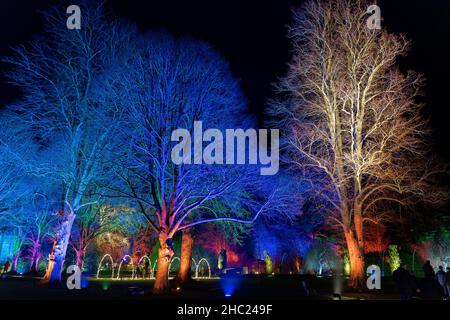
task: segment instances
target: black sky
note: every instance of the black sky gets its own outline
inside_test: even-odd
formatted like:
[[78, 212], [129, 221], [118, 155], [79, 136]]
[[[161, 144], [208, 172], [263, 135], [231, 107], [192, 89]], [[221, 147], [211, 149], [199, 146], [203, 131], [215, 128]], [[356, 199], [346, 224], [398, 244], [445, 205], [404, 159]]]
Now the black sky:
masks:
[[[300, 5], [302, 0], [274, 0], [270, 1], [254, 0], [159, 0], [138, 1], [134, 0], [109, 0], [108, 5], [116, 15], [137, 23], [142, 30], [165, 29], [177, 35], [186, 35], [209, 42], [229, 60], [234, 74], [238, 77], [249, 102], [250, 110], [263, 121], [263, 110], [266, 100], [272, 96], [271, 83], [284, 73], [290, 54], [290, 45], [286, 37], [287, 25], [291, 19], [290, 8]], [[450, 36], [450, 0], [387, 0], [378, 2], [382, 11], [383, 21], [382, 26], [392, 31], [405, 33], [412, 43], [412, 49], [408, 58], [402, 61], [402, 69], [412, 69], [424, 74], [427, 79], [426, 92], [426, 116], [430, 117], [436, 152], [450, 160], [450, 144], [447, 139], [450, 135], [449, 112]], [[43, 10], [51, 4], [59, 5], [64, 11], [68, 4], [76, 4], [77, 1], [26, 0], [2, 1], [0, 5], [0, 55], [7, 55], [11, 47], [25, 42], [41, 30], [41, 21], [38, 10]], [[0, 108], [20, 96], [20, 92], [2, 82], [0, 89]]]

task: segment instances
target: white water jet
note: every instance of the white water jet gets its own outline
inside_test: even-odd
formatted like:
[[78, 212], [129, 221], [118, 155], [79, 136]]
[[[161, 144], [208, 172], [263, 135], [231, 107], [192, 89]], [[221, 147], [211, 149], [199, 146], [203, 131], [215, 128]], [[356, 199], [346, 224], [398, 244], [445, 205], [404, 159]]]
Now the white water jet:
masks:
[[109, 254], [105, 254], [100, 261], [97, 272], [96, 278], [99, 279], [99, 274], [103, 261], [106, 257], [110, 257], [109, 258], [111, 262], [112, 273], [111, 278], [112, 280], [114, 277], [114, 262], [112, 256]]
[[132, 274], [131, 279], [133, 279], [135, 275], [135, 270], [133, 261], [131, 257], [132, 256], [126, 255], [121, 259], [121, 261], [118, 268], [117, 277], [117, 278], [115, 279], [120, 280], [120, 272], [122, 264], [124, 261], [127, 256], [129, 258], [132, 265]]
[[211, 278], [211, 270], [210, 265], [207, 259], [206, 258], [202, 258], [202, 260], [201, 258], [196, 266], [195, 277], [196, 278], [198, 278], [198, 274], [199, 268], [202, 262], [202, 261], [206, 262], [207, 266], [208, 266], [208, 270], [209, 274], [208, 273], [208, 278]]
[[[136, 267], [135, 275], [135, 279], [137, 279], [138, 275], [137, 274], [137, 270], [138, 270], [141, 263], [144, 259], [145, 258], [149, 264], [150, 270], [150, 275], [148, 279], [150, 279], [152, 276], [154, 272], [153, 273], [153, 269], [150, 258], [147, 256], [145, 255], [140, 258]], [[143, 279], [145, 279], [145, 270], [144, 268], [143, 275]]]

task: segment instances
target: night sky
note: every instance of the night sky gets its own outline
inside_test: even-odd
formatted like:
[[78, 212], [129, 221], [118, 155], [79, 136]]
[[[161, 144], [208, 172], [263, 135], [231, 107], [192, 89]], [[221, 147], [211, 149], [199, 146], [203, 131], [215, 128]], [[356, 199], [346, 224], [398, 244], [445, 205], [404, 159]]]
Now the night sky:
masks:
[[[286, 37], [287, 27], [291, 18], [290, 9], [303, 3], [299, 0], [284, 1], [276, 0], [269, 1], [243, 0], [186, 0], [182, 1], [168, 0], [161, 1], [111, 0], [107, 3], [115, 15], [137, 23], [142, 30], [165, 29], [177, 35], [186, 35], [206, 41], [222, 52], [229, 61], [233, 72], [240, 80], [249, 103], [250, 111], [256, 115], [262, 125], [264, 106], [268, 98], [273, 97], [271, 85], [280, 76], [284, 74], [290, 55], [290, 44]], [[405, 33], [412, 42], [412, 50], [408, 58], [401, 61], [402, 69], [412, 69], [424, 74], [427, 80], [426, 95], [424, 99], [426, 116], [430, 118], [436, 154], [443, 156], [446, 161], [450, 160], [450, 144], [447, 139], [450, 135], [449, 114], [450, 34], [450, 0], [392, 0], [390, 1], [378, 1], [382, 11], [383, 21], [382, 26], [392, 31]], [[0, 2], [0, 55], [7, 55], [11, 47], [25, 42], [41, 29], [40, 11], [52, 4], [60, 5], [64, 11], [68, 4], [76, 4], [77, 2], [26, 0], [15, 0]], [[0, 89], [0, 108], [20, 96], [20, 91], [5, 84], [3, 78]]]

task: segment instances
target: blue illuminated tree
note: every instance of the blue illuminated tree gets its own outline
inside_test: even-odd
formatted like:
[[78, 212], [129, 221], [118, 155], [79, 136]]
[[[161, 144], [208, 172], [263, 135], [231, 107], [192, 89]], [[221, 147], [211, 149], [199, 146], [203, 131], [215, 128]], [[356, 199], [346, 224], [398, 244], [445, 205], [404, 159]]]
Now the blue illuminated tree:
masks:
[[259, 174], [257, 166], [237, 165], [173, 164], [171, 154], [174, 143], [170, 140], [174, 129], [184, 128], [193, 134], [194, 121], [202, 121], [205, 129], [246, 128], [251, 124], [244, 115], [246, 105], [238, 83], [232, 75], [225, 60], [207, 44], [185, 38], [176, 39], [165, 33], [150, 33], [129, 44], [129, 49], [133, 54], [124, 66], [123, 76], [104, 90], [114, 91], [109, 96], [126, 97], [123, 108], [126, 112], [120, 127], [122, 137], [116, 149], [117, 175], [119, 183], [113, 190], [120, 196], [130, 199], [146, 218], [159, 237], [158, 264], [154, 289], [156, 293], [168, 289], [167, 271], [173, 255], [172, 241], [176, 233], [203, 223], [223, 221], [250, 223], [267, 208], [268, 193], [257, 198], [254, 190], [258, 189], [257, 178]]
[[116, 65], [120, 65], [126, 43], [127, 32], [119, 32], [117, 24], [107, 22], [103, 14], [101, 4], [83, 7], [83, 26], [81, 30], [67, 30], [65, 12], [56, 7], [45, 15], [46, 25], [44, 33], [27, 45], [16, 48], [13, 56], [3, 60], [12, 66], [12, 70], [8, 75], [11, 83], [21, 88], [24, 97], [8, 108], [18, 115], [16, 126], [22, 130], [22, 134], [28, 133], [32, 136], [30, 142], [31, 149], [22, 156], [34, 152], [34, 162], [26, 163], [29, 174], [60, 185], [60, 206], [62, 213], [62, 221], [56, 236], [56, 242], [51, 253], [47, 271], [43, 281], [58, 281], [60, 278], [73, 223], [80, 209], [98, 200], [94, 196], [86, 203], [86, 194], [91, 191], [94, 185], [106, 177], [106, 148], [115, 129], [115, 120], [121, 112], [113, 104], [105, 103], [105, 98], [99, 88], [99, 83], [107, 81], [109, 75], [116, 76], [113, 71]]
[[15, 199], [21, 196], [19, 184], [25, 175], [21, 169], [23, 163], [21, 141], [17, 135], [15, 119], [14, 115], [4, 111], [0, 113], [1, 128], [0, 133], [0, 172], [3, 172], [0, 176], [0, 216], [10, 209]]
[[38, 272], [38, 265], [40, 260], [44, 255], [44, 246], [54, 240], [58, 224], [60, 221], [58, 213], [60, 209], [60, 199], [58, 199], [60, 186], [49, 181], [43, 181], [42, 179], [31, 176], [27, 176], [22, 183], [23, 185], [22, 189], [27, 193], [17, 200], [17, 207], [14, 213], [16, 217], [12, 217], [12, 221], [18, 219], [14, 223], [25, 228], [25, 240], [26, 254], [24, 257], [30, 261], [29, 272], [34, 274]]

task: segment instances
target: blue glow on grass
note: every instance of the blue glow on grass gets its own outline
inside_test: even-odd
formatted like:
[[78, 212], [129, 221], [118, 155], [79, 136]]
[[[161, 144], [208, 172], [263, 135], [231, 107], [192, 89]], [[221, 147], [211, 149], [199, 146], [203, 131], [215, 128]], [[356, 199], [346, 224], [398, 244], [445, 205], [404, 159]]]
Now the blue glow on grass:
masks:
[[223, 290], [225, 298], [226, 297], [231, 297], [232, 295], [236, 290], [241, 281], [239, 280], [242, 280], [238, 277], [225, 277], [220, 280], [220, 283]]

